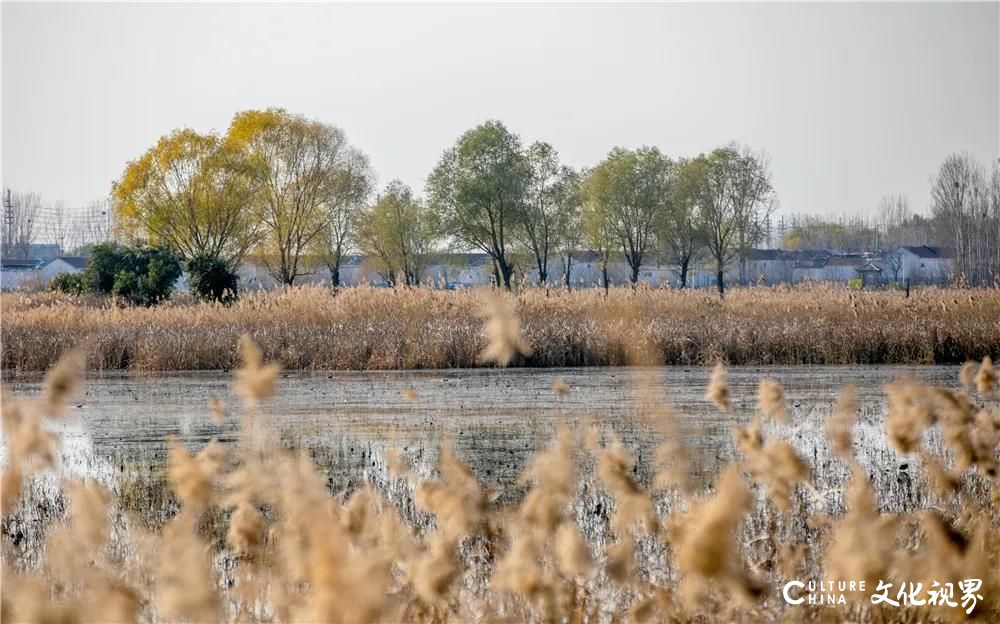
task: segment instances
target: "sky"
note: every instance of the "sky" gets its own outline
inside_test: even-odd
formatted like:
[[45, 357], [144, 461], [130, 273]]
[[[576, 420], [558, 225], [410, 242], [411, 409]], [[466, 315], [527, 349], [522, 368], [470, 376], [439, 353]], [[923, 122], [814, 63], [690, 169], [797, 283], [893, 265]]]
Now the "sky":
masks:
[[161, 136], [179, 127], [224, 132], [236, 111], [277, 106], [344, 128], [350, 142], [369, 155], [381, 186], [397, 177], [422, 192], [427, 174], [462, 132], [488, 119], [500, 119], [527, 143], [541, 139], [554, 145], [567, 165], [596, 165], [613, 146], [655, 145], [671, 156], [691, 156], [734, 140], [768, 152], [781, 213], [837, 216], [873, 213], [883, 195], [903, 193], [916, 211], [928, 211], [930, 179], [948, 153], [968, 150], [985, 163], [1000, 159], [1000, 3], [729, 4], [212, 4], [2, 4], [2, 186], [40, 192], [45, 200], [79, 207], [108, 193], [114, 179]]

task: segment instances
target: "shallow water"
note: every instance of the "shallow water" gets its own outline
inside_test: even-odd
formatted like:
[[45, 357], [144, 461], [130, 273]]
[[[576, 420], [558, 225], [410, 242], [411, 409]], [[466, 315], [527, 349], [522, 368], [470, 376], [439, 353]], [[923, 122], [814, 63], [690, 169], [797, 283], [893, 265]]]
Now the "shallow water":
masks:
[[[878, 476], [889, 479], [905, 460], [886, 447], [881, 425], [885, 404], [882, 385], [903, 374], [929, 383], [956, 386], [958, 367], [733, 367], [728, 371], [734, 410], [723, 415], [702, 398], [710, 369], [675, 367], [633, 370], [618, 368], [547, 369], [495, 369], [376, 372], [294, 372], [281, 375], [277, 395], [260, 405], [260, 420], [279, 431], [288, 446], [308, 449], [326, 473], [331, 491], [354, 490], [371, 472], [384, 469], [379, 452], [388, 445], [402, 447], [419, 472], [431, 473], [442, 440], [448, 436], [479, 478], [504, 493], [516, 490], [516, 479], [534, 453], [550, 439], [555, 425], [562, 420], [578, 427], [589, 420], [615, 433], [636, 457], [638, 480], [648, 481], [648, 460], [665, 433], [635, 416], [641, 397], [667, 402], [680, 413], [680, 430], [693, 460], [692, 476], [700, 485], [709, 482], [723, 463], [735, 456], [730, 427], [752, 419], [759, 379], [769, 377], [785, 386], [793, 422], [782, 430], [817, 473], [817, 485], [844, 472], [826, 454], [821, 425], [844, 384], [855, 384], [864, 407], [856, 436], [859, 457]], [[239, 400], [230, 391], [230, 374], [197, 372], [162, 376], [113, 374], [90, 376], [84, 393], [71, 406], [71, 417], [58, 426], [63, 435], [63, 470], [72, 475], [91, 476], [110, 485], [124, 478], [161, 475], [168, 436], [175, 436], [194, 451], [214, 437], [226, 444], [237, 443], [241, 421]], [[40, 390], [39, 376], [17, 376], [5, 382], [16, 395], [36, 395]], [[213, 423], [207, 402], [214, 396], [224, 401], [228, 414], [223, 423]], [[572, 387], [568, 396], [559, 397], [551, 390], [554, 378], [561, 377]], [[420, 397], [415, 403], [403, 397], [409, 387]]]

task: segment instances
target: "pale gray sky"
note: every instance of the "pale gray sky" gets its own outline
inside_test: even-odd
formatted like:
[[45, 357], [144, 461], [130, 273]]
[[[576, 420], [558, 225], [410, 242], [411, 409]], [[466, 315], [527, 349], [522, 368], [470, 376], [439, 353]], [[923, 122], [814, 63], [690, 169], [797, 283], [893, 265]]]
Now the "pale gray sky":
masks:
[[443, 151], [466, 129], [489, 118], [499, 118], [527, 141], [547, 140], [574, 166], [595, 164], [615, 145], [655, 144], [670, 155], [692, 155], [735, 139], [769, 152], [783, 213], [857, 214], [874, 209], [883, 194], [907, 193], [915, 210], [928, 207], [930, 175], [950, 151], [969, 150], [986, 162], [1000, 158], [1000, 3], [741, 4], [515, 5], [13, 4], [2, 6], [2, 184], [79, 206], [106, 193], [126, 164], [175, 127], [224, 131], [236, 110], [275, 105], [343, 127], [351, 141], [370, 156], [382, 184], [397, 176], [422, 192], [425, 178]]

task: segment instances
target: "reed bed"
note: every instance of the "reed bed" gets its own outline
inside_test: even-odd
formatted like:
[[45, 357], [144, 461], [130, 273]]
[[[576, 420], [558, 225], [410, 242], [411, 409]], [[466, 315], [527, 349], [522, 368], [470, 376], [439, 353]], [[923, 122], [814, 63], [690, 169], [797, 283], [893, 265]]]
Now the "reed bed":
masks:
[[527, 289], [512, 295], [498, 295], [486, 289], [464, 291], [352, 288], [336, 292], [317, 286], [246, 295], [230, 307], [181, 299], [153, 308], [121, 308], [106, 300], [51, 294], [0, 294], [2, 366], [5, 370], [40, 371], [50, 368], [64, 351], [86, 343], [91, 368], [145, 371], [228, 370], [237, 366], [237, 337], [247, 334], [260, 345], [266, 357], [287, 369], [367, 370], [470, 367], [480, 365], [479, 356], [489, 341], [483, 326], [484, 310], [497, 296], [516, 313], [532, 353], [515, 358], [512, 364], [535, 367], [625, 365], [632, 344], [646, 344], [658, 364], [705, 365], [719, 360], [735, 365], [960, 363], [1000, 351], [1000, 290], [917, 289], [908, 298], [898, 291], [859, 292], [832, 286], [732, 289], [723, 302], [708, 291], [640, 288], [572, 291]]
[[[890, 407], [883, 426], [895, 453], [910, 457], [926, 491], [920, 508], [886, 511], [878, 475], [866, 472], [853, 429], [861, 407], [850, 387], [843, 391], [825, 426], [828, 443], [847, 478], [832, 485], [793, 446], [797, 433], [778, 381], [761, 380], [755, 419], [732, 432], [741, 454], [705, 490], [693, 484], [673, 412], [637, 374], [635, 390], [648, 398], [637, 418], [661, 431], [663, 442], [645, 468], [653, 474], [649, 488], [639, 483], [629, 450], [598, 426], [562, 427], [522, 474], [525, 493], [516, 503], [500, 504], [446, 441], [432, 475], [421, 474], [391, 445], [378, 458], [386, 472], [351, 492], [334, 493], [308, 455], [285, 448], [257, 416], [257, 405], [273, 394], [279, 370], [250, 339], [243, 339], [233, 389], [243, 400], [243, 429], [238, 445], [229, 449], [214, 441], [195, 451], [173, 442], [165, 479], [174, 503], [164, 527], [151, 529], [133, 520], [112, 491], [92, 481], [62, 483], [52, 528], [40, 532], [43, 544], [26, 557], [5, 528], [1, 619], [6, 622], [182, 621], [205, 622], [944, 622], [1000, 619], [1000, 506], [998, 373], [989, 358], [962, 366], [959, 391], [901, 380], [886, 387]], [[43, 506], [32, 484], [55, 463], [59, 441], [48, 426], [65, 416], [65, 401], [80, 391], [86, 356], [74, 350], [51, 367], [38, 399], [2, 398], [5, 447], [2, 499], [5, 526], [30, 526]], [[539, 345], [528, 343], [510, 300], [487, 301], [486, 345], [476, 360], [501, 366], [538, 351]], [[787, 603], [781, 590], [791, 581], [866, 583], [866, 590], [819, 590], [844, 597], [844, 604]], [[722, 411], [732, 409], [725, 368], [717, 365], [704, 395]], [[635, 342], [625, 355], [629, 364], [648, 365], [658, 349]], [[889, 582], [888, 602], [873, 600]], [[599, 513], [590, 513], [593, 500], [606, 502]], [[557, 381], [553, 393], [573, 391]]]

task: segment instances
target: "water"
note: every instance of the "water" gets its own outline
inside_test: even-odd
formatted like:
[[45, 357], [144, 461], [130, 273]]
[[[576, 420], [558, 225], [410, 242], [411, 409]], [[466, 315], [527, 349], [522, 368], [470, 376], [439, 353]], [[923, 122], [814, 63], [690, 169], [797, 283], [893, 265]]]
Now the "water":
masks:
[[[734, 410], [723, 415], [702, 398], [710, 369], [676, 367], [635, 370], [619, 368], [546, 369], [497, 369], [373, 372], [295, 372], [282, 374], [276, 395], [260, 406], [260, 420], [279, 432], [288, 447], [307, 448], [326, 473], [331, 491], [351, 491], [384, 466], [380, 451], [388, 445], [402, 447], [419, 472], [431, 474], [441, 442], [447, 435], [478, 477], [505, 495], [517, 491], [516, 479], [536, 451], [548, 441], [560, 420], [578, 428], [591, 421], [616, 434], [637, 459], [636, 476], [648, 483], [648, 461], [665, 434], [660, 428], [635, 417], [640, 398], [663, 400], [676, 408], [680, 416], [680, 433], [693, 458], [693, 478], [702, 485], [710, 482], [722, 464], [735, 457], [730, 427], [750, 422], [755, 407], [757, 382], [767, 376], [785, 387], [793, 423], [780, 431], [813, 466], [819, 480], [844, 473], [827, 454], [821, 427], [843, 385], [855, 384], [864, 407], [856, 436], [862, 462], [888, 480], [905, 460], [886, 447], [881, 425], [885, 404], [882, 386], [900, 374], [951, 387], [957, 384], [957, 367], [795, 367], [734, 367], [728, 371]], [[90, 376], [84, 394], [70, 406], [71, 416], [57, 425], [63, 437], [61, 470], [70, 475], [94, 477], [112, 486], [123, 479], [161, 479], [169, 436], [173, 436], [195, 451], [214, 437], [228, 446], [238, 442], [241, 422], [239, 399], [232, 394], [230, 374], [200, 372], [160, 376], [111, 374]], [[36, 395], [40, 390], [39, 376], [15, 376], [6, 383], [16, 395]], [[215, 396], [224, 401], [228, 414], [222, 423], [213, 423], [207, 402]], [[551, 388], [556, 376], [569, 383], [572, 392], [560, 398]], [[420, 397], [415, 403], [403, 396], [409, 387]], [[640, 393], [638, 386], [655, 389]]]

